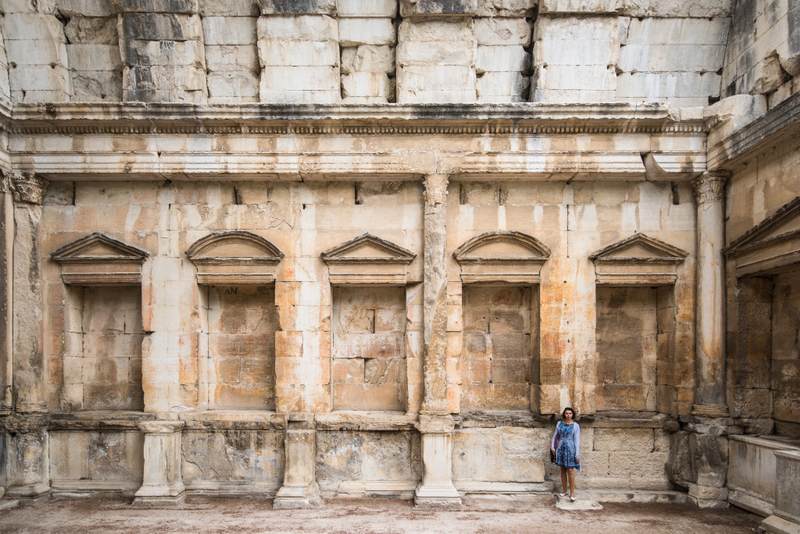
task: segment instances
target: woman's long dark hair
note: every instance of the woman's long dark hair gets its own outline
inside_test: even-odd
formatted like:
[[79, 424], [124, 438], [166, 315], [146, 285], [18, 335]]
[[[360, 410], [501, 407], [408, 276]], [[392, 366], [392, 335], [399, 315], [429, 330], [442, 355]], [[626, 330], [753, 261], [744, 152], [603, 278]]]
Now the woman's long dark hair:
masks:
[[562, 412], [561, 419], [563, 420], [565, 416], [566, 411], [571, 411], [572, 413], [572, 417], [573, 421], [575, 421], [577, 416], [577, 414], [575, 410], [571, 407], [565, 407]]

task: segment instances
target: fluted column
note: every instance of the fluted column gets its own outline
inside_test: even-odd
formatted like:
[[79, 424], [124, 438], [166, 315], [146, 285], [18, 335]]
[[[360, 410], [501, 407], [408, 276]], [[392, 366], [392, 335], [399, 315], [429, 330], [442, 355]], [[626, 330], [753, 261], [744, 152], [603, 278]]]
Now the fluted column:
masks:
[[432, 174], [425, 177], [424, 210], [424, 276], [423, 280], [424, 332], [424, 393], [421, 413], [417, 427], [421, 435], [423, 478], [415, 493], [416, 505], [440, 507], [460, 506], [461, 499], [452, 482], [452, 439], [454, 424], [448, 409], [446, 368], [447, 298], [446, 220], [448, 176], [439, 174]]
[[693, 413], [700, 416], [721, 417], [728, 413], [725, 395], [725, 284], [723, 255], [724, 241], [724, 197], [727, 174], [708, 171], [695, 180], [697, 215], [697, 248], [696, 365], [695, 402]]

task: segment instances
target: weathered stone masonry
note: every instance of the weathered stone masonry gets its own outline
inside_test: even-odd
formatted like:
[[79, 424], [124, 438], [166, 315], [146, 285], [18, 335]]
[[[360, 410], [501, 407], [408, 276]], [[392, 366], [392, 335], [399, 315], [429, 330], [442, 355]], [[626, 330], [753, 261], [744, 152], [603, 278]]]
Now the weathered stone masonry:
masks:
[[275, 507], [317, 506], [330, 497], [384, 495], [413, 498], [421, 505], [452, 506], [486, 493], [524, 495], [536, 503], [554, 487], [546, 446], [557, 414], [568, 404], [579, 410], [583, 431], [581, 484], [598, 500], [689, 500], [701, 506], [738, 505], [764, 514], [769, 529], [800, 520], [791, 500], [800, 428], [799, 270], [800, 180], [797, 175], [799, 9], [794, 3], [756, 0], [656, 2], [541, 0], [318, 0], [299, 2], [260, 0], [4, 0], [0, 25], [0, 251], [0, 485], [10, 497], [113, 490], [133, 497], [135, 504], [178, 503], [188, 494], [255, 494], [273, 498]]

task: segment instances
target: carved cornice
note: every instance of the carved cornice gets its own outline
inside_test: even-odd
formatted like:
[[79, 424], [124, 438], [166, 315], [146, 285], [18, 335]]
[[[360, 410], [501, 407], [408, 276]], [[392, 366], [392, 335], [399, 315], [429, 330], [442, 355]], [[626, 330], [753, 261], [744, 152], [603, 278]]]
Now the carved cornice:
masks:
[[734, 163], [748, 159], [756, 154], [761, 150], [800, 131], [800, 93], [796, 93], [786, 100], [759, 118], [741, 128], [708, 149], [708, 165], [709, 169], [731, 168]]
[[712, 172], [707, 172], [702, 174], [695, 179], [693, 183], [696, 201], [698, 205], [700, 205], [711, 202], [721, 202], [724, 198], [726, 184], [730, 174], [724, 171], [716, 171]]
[[542, 266], [550, 256], [549, 248], [532, 236], [516, 231], [496, 231], [481, 234], [468, 240], [454, 251], [453, 256], [461, 268], [461, 279], [463, 283], [498, 282], [530, 284], [539, 283]]
[[799, 231], [793, 230], [777, 234], [766, 239], [761, 239], [766, 235], [787, 221], [796, 217], [800, 217], [800, 195], [782, 206], [772, 214], [730, 243], [723, 253], [729, 256], [735, 256], [751, 250], [768, 246], [777, 242], [784, 241], [797, 235]]
[[673, 285], [678, 279], [678, 265], [684, 262], [689, 253], [668, 243], [641, 233], [636, 233], [629, 237], [611, 244], [595, 252], [588, 257], [595, 265], [596, 283], [600, 285], [631, 286], [647, 285], [652, 286]]
[[[382, 263], [410, 264], [417, 255], [412, 252], [387, 240], [379, 238], [368, 233], [364, 233], [355, 238], [321, 253], [321, 259], [326, 263], [359, 263], [363, 264]], [[371, 247], [383, 251], [386, 255], [379, 256], [369, 255], [350, 256], [349, 253], [365, 246]]]
[[396, 244], [366, 233], [321, 253], [321, 258], [328, 266], [328, 276], [331, 284], [376, 284], [405, 285], [408, 281], [407, 267], [415, 258], [416, 254]]
[[[641, 233], [637, 233], [629, 237], [605, 247], [590, 255], [589, 259], [596, 263], [682, 263], [689, 253], [665, 242]], [[622, 256], [615, 254], [637, 246], [652, 250], [655, 254], [631, 254]]]
[[142, 264], [148, 256], [147, 252], [100, 233], [96, 232], [61, 247], [51, 253], [52, 260], [60, 264], [63, 283], [82, 286], [117, 285], [137, 285], [141, 283], [141, 272]]
[[14, 108], [9, 129], [14, 134], [188, 134], [193, 133], [216, 134], [272, 134], [301, 135], [332, 134], [364, 135], [497, 134], [580, 134], [661, 133], [675, 135], [697, 135], [706, 132], [702, 121], [676, 121], [662, 105], [598, 104], [557, 104], [525, 103], [484, 105], [480, 104], [424, 104], [412, 105], [390, 104], [379, 106], [345, 105], [287, 105], [265, 104], [200, 106], [185, 104], [145, 103], [95, 104], [64, 103], [60, 104], [16, 104]]
[[47, 186], [47, 180], [34, 173], [13, 171], [9, 174], [11, 189], [14, 195], [14, 200], [19, 203], [23, 203], [39, 205], [42, 204], [43, 197]]

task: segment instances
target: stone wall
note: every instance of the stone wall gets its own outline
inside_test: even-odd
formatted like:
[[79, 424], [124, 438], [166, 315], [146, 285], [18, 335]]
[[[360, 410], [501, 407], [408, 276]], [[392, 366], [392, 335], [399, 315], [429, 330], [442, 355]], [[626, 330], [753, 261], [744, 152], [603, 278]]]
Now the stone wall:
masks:
[[477, 2], [318, 0], [300, 3], [246, 0], [229, 3], [212, 0], [102, 2], [86, 0], [18, 1], [6, 6], [3, 29], [12, 97], [16, 102], [109, 101], [183, 102], [197, 104], [262, 103], [505, 103], [525, 101], [558, 102], [664, 102], [674, 107], [703, 106], [720, 95], [720, 75], [730, 19], [728, 2], [681, 3], [575, 2], [564, 0]]

